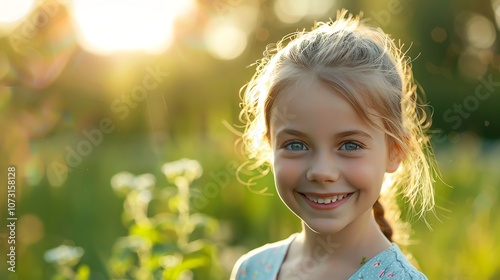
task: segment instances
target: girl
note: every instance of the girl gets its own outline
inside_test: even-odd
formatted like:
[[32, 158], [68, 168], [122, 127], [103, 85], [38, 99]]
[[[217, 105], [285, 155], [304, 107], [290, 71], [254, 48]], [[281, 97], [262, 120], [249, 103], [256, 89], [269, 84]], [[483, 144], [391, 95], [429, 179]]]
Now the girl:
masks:
[[421, 215], [434, 207], [433, 186], [434, 162], [427, 139], [423, 133], [425, 114], [417, 104], [417, 95], [407, 58], [381, 30], [367, 26], [358, 18], [341, 11], [336, 22], [318, 23], [311, 32], [300, 32], [286, 37], [271, 50], [269, 46], [266, 55], [257, 68], [257, 72], [244, 90], [242, 118], [246, 124], [243, 139], [250, 158], [256, 160], [258, 164], [271, 163], [278, 194], [287, 207], [302, 221], [302, 231], [285, 240], [258, 248], [240, 258], [233, 269], [231, 279], [427, 279], [405, 257], [393, 240], [392, 228], [384, 217], [384, 209], [379, 199], [383, 185], [385, 190], [382, 197], [391, 214], [399, 215], [394, 194], [402, 194], [404, 203]]

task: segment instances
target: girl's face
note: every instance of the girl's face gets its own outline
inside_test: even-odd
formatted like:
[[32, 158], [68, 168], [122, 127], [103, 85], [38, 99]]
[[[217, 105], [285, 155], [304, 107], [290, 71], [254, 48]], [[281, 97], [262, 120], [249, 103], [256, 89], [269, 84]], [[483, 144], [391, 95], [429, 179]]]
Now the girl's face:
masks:
[[[270, 137], [273, 150], [273, 163], [276, 186], [281, 199], [311, 230], [321, 233], [336, 233], [350, 225], [364, 225], [363, 220], [370, 218], [372, 207], [379, 195], [385, 172], [395, 172], [400, 163], [397, 157], [391, 157], [385, 133], [369, 124], [359, 115], [351, 104], [342, 95], [318, 80], [315, 79], [309, 82], [304, 82], [279, 95], [270, 112]], [[373, 119], [378, 125], [383, 126], [381, 119]]]

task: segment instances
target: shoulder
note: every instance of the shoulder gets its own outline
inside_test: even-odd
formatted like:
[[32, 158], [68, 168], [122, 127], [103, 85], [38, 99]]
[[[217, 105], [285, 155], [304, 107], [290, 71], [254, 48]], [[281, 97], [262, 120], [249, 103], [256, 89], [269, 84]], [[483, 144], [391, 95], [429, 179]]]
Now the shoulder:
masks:
[[396, 244], [393, 243], [391, 247], [375, 256], [362, 266], [351, 279], [393, 279], [391, 280], [402, 279], [427, 280], [427, 277], [413, 266], [404, 255]]
[[231, 275], [231, 280], [250, 279], [272, 279], [278, 272], [285, 256], [290, 243], [293, 240], [294, 234], [288, 238], [274, 243], [270, 243], [255, 249], [240, 257], [234, 266]]

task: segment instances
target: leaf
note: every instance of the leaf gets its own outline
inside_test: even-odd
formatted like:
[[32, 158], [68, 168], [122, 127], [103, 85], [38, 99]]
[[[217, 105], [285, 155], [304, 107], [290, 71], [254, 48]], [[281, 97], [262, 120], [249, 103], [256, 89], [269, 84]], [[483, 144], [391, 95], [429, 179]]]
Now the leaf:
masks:
[[190, 270], [206, 266], [209, 266], [210, 262], [210, 259], [202, 256], [202, 257], [189, 258], [185, 258], [180, 264], [170, 269], [166, 269], [163, 274], [163, 278], [166, 279], [178, 279], [182, 272], [188, 270]]

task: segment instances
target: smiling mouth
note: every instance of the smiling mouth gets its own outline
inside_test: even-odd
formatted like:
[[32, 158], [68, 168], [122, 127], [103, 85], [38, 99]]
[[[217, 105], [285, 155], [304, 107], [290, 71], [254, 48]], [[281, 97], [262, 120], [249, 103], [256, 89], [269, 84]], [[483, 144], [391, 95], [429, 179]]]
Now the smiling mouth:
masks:
[[325, 205], [337, 202], [342, 200], [352, 194], [353, 193], [347, 193], [338, 195], [334, 195], [325, 197], [316, 197], [312, 195], [308, 194], [300, 193], [309, 200], [315, 203], [321, 204], [325, 204]]

